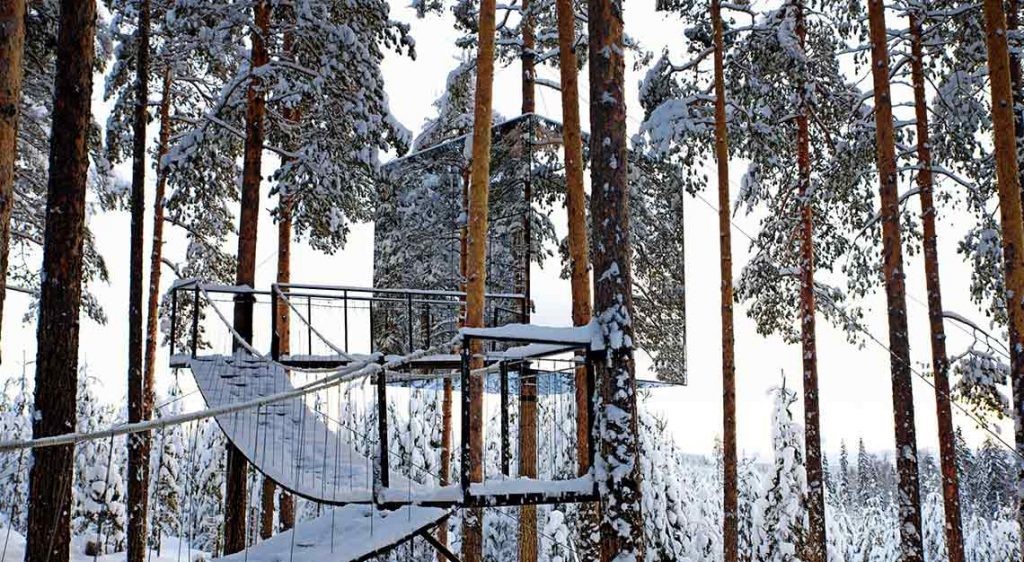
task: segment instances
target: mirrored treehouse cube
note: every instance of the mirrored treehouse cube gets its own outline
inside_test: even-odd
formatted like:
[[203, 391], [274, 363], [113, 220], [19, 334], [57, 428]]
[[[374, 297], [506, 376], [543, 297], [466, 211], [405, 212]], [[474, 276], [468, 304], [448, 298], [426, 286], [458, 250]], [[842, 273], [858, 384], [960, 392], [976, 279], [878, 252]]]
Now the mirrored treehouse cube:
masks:
[[[492, 132], [487, 253], [486, 322], [488, 326], [529, 321], [529, 263], [561, 268], [563, 278], [568, 276], [566, 230], [564, 223], [565, 186], [561, 123], [529, 113], [494, 125]], [[471, 142], [470, 128], [423, 147], [384, 165], [375, 222], [374, 287], [459, 292], [464, 288], [460, 260], [464, 252]], [[635, 151], [630, 154], [630, 203], [632, 216], [634, 324], [640, 349], [652, 359], [652, 368], [661, 380], [677, 383], [686, 382], [686, 326], [683, 209], [686, 192], [679, 169]], [[377, 304], [373, 319], [375, 348], [391, 354], [447, 341], [455, 335], [462, 308], [455, 299], [424, 298]], [[566, 284], [566, 300], [571, 298]]]

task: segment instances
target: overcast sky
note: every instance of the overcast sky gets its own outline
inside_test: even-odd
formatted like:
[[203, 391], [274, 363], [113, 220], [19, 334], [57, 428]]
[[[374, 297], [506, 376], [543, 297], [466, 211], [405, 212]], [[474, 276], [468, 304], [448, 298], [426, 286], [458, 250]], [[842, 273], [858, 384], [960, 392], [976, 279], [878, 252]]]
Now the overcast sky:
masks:
[[[656, 390], [647, 405], [666, 416], [674, 440], [686, 451], [706, 454], [721, 431], [721, 365], [717, 212], [700, 198], [686, 199], [689, 387]], [[848, 344], [842, 334], [820, 320], [818, 335], [821, 417], [824, 447], [833, 454], [844, 439], [852, 450], [861, 436], [870, 450], [893, 450], [892, 407], [888, 352], [870, 340], [862, 349]], [[129, 225], [126, 213], [110, 213], [90, 220], [111, 275], [110, 285], [93, 287], [111, 320], [103, 327], [84, 319], [81, 340], [81, 360], [100, 381], [104, 400], [123, 400], [126, 372], [128, 240]], [[432, 113], [432, 102], [443, 90], [447, 73], [459, 63], [453, 23], [449, 15], [418, 21], [405, 0], [392, 0], [394, 18], [411, 23], [416, 43], [417, 61], [391, 54], [383, 67], [393, 112], [415, 133]], [[739, 447], [748, 454], [770, 455], [770, 388], [779, 384], [783, 372], [790, 387], [800, 389], [800, 347], [757, 335], [741, 304], [736, 316]], [[333, 256], [323, 256], [296, 243], [293, 253], [292, 281], [370, 286], [372, 279], [372, 225], [355, 226], [346, 249]], [[969, 225], [966, 216], [943, 212], [938, 225], [945, 307], [987, 325], [968, 297], [969, 267], [956, 252], [956, 243]], [[626, 31], [657, 54], [664, 45], [678, 51], [682, 30], [677, 19], [653, 12], [653, 0], [627, 4]], [[570, 322], [570, 295], [568, 283], [559, 279], [557, 262], [533, 271], [534, 323], [567, 326]], [[35, 355], [35, 325], [20, 321], [26, 310], [26, 297], [9, 292], [4, 324], [2, 377], [20, 374], [22, 353], [31, 361]], [[923, 271], [920, 255], [907, 258], [910, 330], [913, 357], [918, 372], [928, 373], [929, 352]], [[932, 388], [916, 376], [914, 381], [919, 447], [936, 449], [935, 399]], [[259, 235], [257, 285], [269, 285], [275, 273], [276, 231], [269, 217], [270, 200], [265, 200]], [[495, 110], [507, 117], [519, 114], [519, 64], [497, 71], [495, 86]], [[879, 293], [864, 303], [872, 308], [867, 318], [871, 332], [882, 341], [887, 341], [883, 293]], [[627, 76], [630, 133], [637, 129], [642, 113], [636, 100], [637, 84], [643, 76], [628, 65]], [[537, 112], [556, 119], [560, 118], [560, 96], [553, 90], [537, 87]], [[748, 255], [748, 241], [741, 232], [734, 232], [735, 275]], [[947, 325], [950, 353], [960, 352], [971, 339], [955, 326]], [[973, 442], [984, 436], [967, 417], [957, 412], [955, 419]], [[181, 239], [172, 228], [165, 253], [174, 260], [182, 255]], [[96, 119], [104, 124], [106, 107], [101, 103], [102, 81], [94, 85]], [[161, 368], [158, 391], [162, 392], [168, 380], [165, 348], [157, 357]], [[732, 194], [736, 194], [744, 169], [738, 162], [731, 170]], [[585, 72], [581, 76], [583, 123], [587, 123], [587, 84]], [[559, 210], [552, 215], [559, 237], [565, 236], [565, 215]], [[738, 215], [736, 222], [745, 232], [756, 233], [756, 222]], [[152, 186], [147, 193], [146, 241], [151, 235], [150, 211]], [[273, 171], [277, 161], [270, 155], [264, 157], [265, 178]], [[1012, 427], [1007, 423], [998, 428], [1005, 440], [1012, 442]], [[557, 81], [557, 72], [543, 68], [541, 75]], [[707, 170], [711, 187], [715, 188], [714, 170]], [[185, 371], [182, 384], [192, 384]], [[706, 201], [718, 200], [711, 190]], [[126, 167], [118, 175], [129, 178]], [[910, 209], [920, 211], [916, 199]], [[946, 184], [938, 189], [956, 189]]]

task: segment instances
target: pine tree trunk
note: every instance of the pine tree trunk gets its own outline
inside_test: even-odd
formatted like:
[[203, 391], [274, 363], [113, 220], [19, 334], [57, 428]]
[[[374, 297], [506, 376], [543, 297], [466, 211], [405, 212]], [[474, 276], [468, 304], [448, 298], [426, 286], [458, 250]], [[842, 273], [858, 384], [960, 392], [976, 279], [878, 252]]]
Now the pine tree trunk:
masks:
[[724, 471], [723, 490], [723, 549], [725, 562], [738, 562], [738, 472], [736, 426], [733, 286], [730, 207], [731, 203], [729, 180], [729, 156], [724, 77], [724, 52], [723, 27], [721, 15], [721, 0], [711, 0], [711, 13], [714, 37], [715, 113], [715, 150], [718, 180], [718, 202], [720, 249], [720, 269], [723, 399], [723, 467]]
[[[285, 197], [281, 197], [279, 202], [278, 229], [277, 284], [287, 284], [291, 282], [290, 265], [292, 226], [292, 203]], [[271, 479], [264, 477], [262, 503], [261, 537], [265, 539], [273, 534], [274, 496], [277, 488]], [[277, 304], [277, 324], [278, 349], [281, 354], [290, 354], [290, 311], [287, 302], [280, 300]], [[279, 521], [282, 529], [290, 529], [294, 527], [294, 497], [283, 489], [280, 496], [280, 508]], [[285, 117], [289, 120], [298, 113], [286, 108]]]
[[949, 383], [949, 362], [946, 349], [940, 281], [935, 218], [936, 212], [933, 200], [933, 181], [929, 139], [928, 110], [926, 98], [922, 30], [925, 15], [922, 7], [918, 6], [909, 13], [912, 55], [910, 59], [915, 102], [918, 167], [917, 178], [920, 194], [924, 244], [924, 262], [927, 291], [937, 420], [938, 424], [941, 473], [945, 515], [945, 538], [949, 562], [963, 562], [965, 558], [963, 541], [955, 444], [955, 432], [952, 413]]
[[629, 222], [629, 195], [627, 177], [625, 77], [622, 4], [613, 0], [589, 0], [588, 7], [591, 148], [591, 223], [602, 226], [595, 233], [595, 312], [606, 340], [608, 359], [596, 362], [596, 377], [601, 387], [600, 419], [603, 480], [599, 481], [603, 509], [600, 533], [602, 561], [644, 559], [644, 528], [641, 507], [641, 481], [639, 448], [637, 431], [636, 389], [632, 318], [635, 312], [632, 299], [632, 252]]
[[[466, 327], [484, 327], [486, 272], [486, 258], [491, 140], [491, 125], [495, 35], [495, 0], [481, 0], [479, 20], [479, 46], [477, 58], [477, 76], [469, 192], [468, 238], [467, 247], [467, 290]], [[469, 432], [469, 466], [461, 469], [469, 471], [470, 482], [481, 482], [483, 478], [483, 398], [484, 382], [482, 377], [472, 377], [464, 392], [470, 392]], [[463, 532], [463, 561], [468, 562], [482, 562], [483, 509], [471, 508], [464, 511]], [[475, 339], [469, 351], [471, 355], [471, 369], [483, 368], [481, 341]]]
[[[247, 92], [246, 125], [238, 242], [236, 284], [255, 287], [256, 249], [260, 194], [262, 149], [264, 137], [265, 92], [258, 79], [252, 78]], [[227, 454], [224, 537], [224, 553], [231, 554], [243, 550], [246, 545], [246, 490], [248, 466], [244, 455], [233, 445], [229, 444]], [[257, 69], [267, 64], [269, 59], [265, 37], [269, 30], [271, 8], [267, 0], [259, 0], [253, 7], [255, 28], [252, 33], [251, 68]], [[233, 324], [236, 331], [247, 341], [251, 342], [253, 331], [253, 294], [239, 294], [235, 299]], [[236, 349], [242, 348], [235, 342]]]
[[11, 215], [14, 203], [15, 166], [19, 109], [21, 95], [22, 67], [25, 33], [25, 0], [0, 0], [0, 327], [2, 329], [9, 253]]
[[[537, 393], [535, 379], [521, 376], [519, 388], [519, 477], [537, 478]], [[524, 315], [525, 321], [529, 323], [530, 309], [529, 295], [532, 240], [532, 146], [523, 148], [526, 159], [526, 175], [524, 179], [524, 212], [522, 224], [521, 286], [514, 291], [525, 296]], [[523, 0], [522, 45], [522, 114], [533, 114], [535, 110], [535, 37], [534, 32], [535, 18], [530, 0]], [[525, 505], [520, 508], [518, 543], [519, 562], [536, 562], [538, 555], [537, 526], [537, 506]], [[532, 121], [520, 139], [532, 144]]]
[[[138, 5], [137, 50], [136, 60], [135, 99], [133, 118], [133, 167], [130, 206], [131, 221], [130, 232], [129, 298], [128, 315], [129, 330], [128, 343], [128, 414], [129, 424], [150, 419], [152, 405], [148, 402], [149, 392], [143, 374], [143, 302], [144, 232], [146, 152], [148, 111], [150, 0], [141, 0]], [[127, 489], [128, 502], [127, 549], [126, 562], [144, 562], [146, 550], [147, 520], [151, 436], [149, 432], [131, 434], [126, 441], [128, 446]]]
[[923, 560], [918, 463], [905, 296], [905, 278], [902, 255], [893, 118], [890, 92], [888, 51], [883, 0], [869, 0], [869, 23], [872, 47], [872, 67], [875, 107], [878, 169], [880, 185], [883, 255], [883, 274], [887, 296], [890, 356], [894, 413], [901, 544], [901, 553], [903, 562], [919, 562]]
[[[1024, 295], [1024, 214], [1022, 214], [1019, 170], [1017, 158], [1007, 34], [1006, 20], [1001, 0], [984, 0], [984, 11], [992, 103], [994, 139], [1001, 225], [1005, 282], [1008, 304], [1011, 362], [1011, 381], [1013, 396], [1013, 413], [1015, 421], [1015, 444], [1017, 455], [1024, 455], [1024, 352], [1024, 302], [1013, 295]], [[1024, 502], [1018, 498], [1017, 506], [1019, 527], [1024, 531]], [[1018, 491], [1024, 481], [1024, 465], [1017, 463]]]
[[[290, 262], [292, 227], [292, 202], [286, 194], [279, 195], [277, 284], [290, 284]], [[264, 540], [273, 535], [274, 499], [276, 492], [275, 482], [264, 476], [262, 485], [260, 535]], [[289, 311], [287, 302], [279, 301], [275, 313], [277, 315], [278, 349], [281, 354], [290, 353], [290, 334]], [[280, 518], [283, 528], [288, 529], [294, 527], [294, 500], [288, 492], [281, 490], [281, 511]], [[293, 59], [294, 33], [289, 30], [284, 33], [282, 50], [284, 58]], [[302, 110], [289, 106], [282, 108], [282, 115], [287, 123], [294, 125], [300, 121]], [[289, 8], [284, 8], [284, 17], [294, 21], [294, 11]], [[286, 502], [293, 505], [288, 506], [288, 521], [285, 521]], [[282, 166], [288, 162], [290, 158], [282, 158]]]
[[[439, 485], [443, 487], [449, 485], [451, 480], [453, 387], [450, 379], [446, 378], [443, 382], [441, 455]], [[466, 284], [468, 261], [468, 225], [464, 223], [459, 227], [459, 265], [460, 291], [465, 292], [467, 288]], [[469, 166], [463, 170], [461, 201], [462, 216], [468, 217], [469, 193]], [[437, 540], [444, 545], [448, 545], [448, 525], [446, 520], [437, 525]], [[465, 310], [466, 300], [463, 296], [463, 309], [460, 313], [457, 324], [460, 329], [465, 326]], [[447, 558], [438, 552], [438, 562], [447, 562]]]
[[[582, 142], [579, 102], [578, 63], [575, 48], [575, 14], [572, 0], [556, 0], [559, 48], [559, 58], [566, 185], [566, 197], [573, 325], [580, 326], [588, 324], [592, 317], [588, 230], [585, 207], [586, 201], [584, 188]], [[575, 386], [577, 473], [581, 477], [590, 469], [592, 452], [589, 447], [589, 405], [592, 398], [587, 392], [587, 369], [581, 366], [576, 369], [574, 378]], [[582, 520], [579, 526], [583, 531], [577, 542], [578, 558], [588, 562], [599, 558], [598, 543], [590, 538], [597, 535], [600, 524], [600, 503], [580, 504], [579, 515]]]
[[[808, 562], [826, 562], [826, 548], [825, 509], [820, 430], [820, 415], [817, 365], [814, 279], [813, 210], [810, 185], [811, 179], [810, 138], [805, 90], [801, 83], [798, 87], [797, 138], [797, 154], [799, 178], [798, 196], [801, 207], [800, 276], [801, 287], [800, 296], [801, 340], [805, 426], [805, 465], [808, 484], [807, 502], [808, 530], [805, 555]], [[802, 50], [806, 41], [806, 26], [803, 1], [799, 0], [793, 3], [796, 14], [796, 31]]]
[[[89, 161], [87, 137], [90, 129], [96, 7], [94, 0], [61, 0], [56, 60], [42, 280], [38, 318], [34, 409], [39, 414], [33, 418], [33, 438], [39, 438], [67, 433], [76, 427], [76, 401], [86, 189]], [[33, 449], [29, 479], [28, 528], [25, 561], [32, 562], [70, 559], [70, 514], [72, 506], [73, 445]]]
[[[537, 386], [534, 378], [526, 376], [525, 367], [521, 372], [519, 390], [519, 459], [518, 476], [536, 479], [538, 474], [537, 461]], [[518, 545], [520, 562], [535, 562], [537, 558], [537, 505], [523, 505], [520, 510]]]
[[168, 68], [163, 71], [159, 140], [157, 155], [157, 163], [158, 175], [154, 197], [152, 246], [151, 251], [147, 307], [146, 342], [144, 362], [144, 375], [148, 392], [147, 399], [151, 408], [154, 401], [154, 389], [156, 354], [158, 344], [158, 324], [164, 216], [164, 202], [167, 179], [167, 175], [161, 163], [168, 150], [171, 129], [170, 114], [172, 77]]
[[[1009, 64], [1011, 79], [1012, 94], [1014, 105], [1016, 147], [1024, 142], [1024, 71], [1018, 49], [1012, 49], [1009, 54]], [[1007, 0], [1006, 5], [1006, 16], [1007, 29], [1010, 34], [1016, 34], [1020, 28], [1019, 0]], [[1019, 181], [1024, 187], [1024, 177], [1019, 177]], [[1020, 168], [1020, 157], [1018, 153], [1018, 168]]]

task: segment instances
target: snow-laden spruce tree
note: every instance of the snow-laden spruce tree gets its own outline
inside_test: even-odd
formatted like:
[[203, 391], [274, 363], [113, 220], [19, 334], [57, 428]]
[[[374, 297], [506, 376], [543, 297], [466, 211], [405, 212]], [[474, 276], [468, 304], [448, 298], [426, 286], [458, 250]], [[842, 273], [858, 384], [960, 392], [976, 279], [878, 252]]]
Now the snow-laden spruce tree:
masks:
[[774, 464], [762, 497], [763, 512], [761, 516], [763, 542], [757, 545], [756, 559], [765, 562], [791, 562], [803, 559], [807, 529], [804, 503], [806, 499], [807, 483], [803, 457], [801, 429], [794, 420], [790, 408], [797, 400], [794, 392], [784, 386], [773, 389], [774, 401], [772, 420], [772, 441]]
[[[162, 429], [155, 434], [152, 459], [150, 491], [152, 495], [150, 521], [150, 545], [159, 555], [164, 537], [182, 537], [184, 529], [183, 525], [184, 505], [185, 500], [183, 463], [187, 460], [187, 436], [182, 425], [174, 425]], [[181, 402], [182, 392], [176, 377], [168, 389], [165, 402], [167, 407], [154, 411], [157, 418], [176, 415], [181, 412]]]
[[224, 496], [225, 466], [225, 440], [218, 426], [211, 420], [204, 420], [195, 430], [194, 447], [190, 452], [188, 479], [189, 497], [187, 504], [188, 512], [187, 532], [192, 547], [216, 555], [222, 551], [223, 544]]
[[[124, 447], [124, 438], [91, 440], [80, 443], [75, 449], [75, 470], [73, 492], [72, 527], [76, 533], [89, 537], [96, 551], [101, 553], [120, 552], [124, 546], [126, 524], [125, 485], [122, 472], [123, 466], [116, 450]], [[98, 382], [83, 368], [78, 378], [77, 429], [78, 433], [89, 433], [108, 426], [116, 419], [110, 406], [101, 404], [93, 388]]]
[[[25, 503], [28, 497], [28, 465], [30, 457], [27, 451], [14, 451], [0, 454], [0, 520], [20, 533], [24, 533], [26, 529], [26, 508]], [[0, 440], [23, 440], [31, 438], [30, 401], [27, 376], [12, 378], [6, 380], [0, 393]]]

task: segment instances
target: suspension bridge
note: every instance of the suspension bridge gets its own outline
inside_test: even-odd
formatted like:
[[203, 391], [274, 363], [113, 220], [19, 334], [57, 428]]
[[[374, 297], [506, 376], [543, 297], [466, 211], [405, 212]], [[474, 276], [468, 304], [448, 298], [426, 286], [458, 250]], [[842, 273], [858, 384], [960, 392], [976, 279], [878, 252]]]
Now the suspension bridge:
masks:
[[[220, 559], [244, 562], [314, 560], [326, 556], [345, 562], [364, 561], [420, 537], [450, 562], [459, 559], [433, 532], [461, 508], [599, 502], [599, 489], [593, 477], [593, 453], [600, 446], [594, 429], [595, 363], [604, 357], [604, 338], [596, 323], [578, 327], [548, 327], [525, 324], [528, 299], [518, 294], [486, 294], [487, 327], [459, 328], [458, 318], [465, 305], [464, 292], [279, 284], [267, 290], [210, 284], [194, 279], [177, 281], [170, 289], [168, 337], [171, 368], [190, 370], [206, 405], [204, 409], [82, 433], [70, 433], [23, 441], [0, 442], [0, 453], [81, 443], [124, 436], [213, 418], [231, 447], [237, 450], [254, 470], [288, 493], [328, 508], [323, 514], [260, 542], [254, 525], [246, 525], [245, 549]], [[412, 408], [414, 393], [430, 393], [442, 406], [446, 436], [440, 456], [452, 459], [450, 470], [426, 467], [406, 451], [397, 450], [389, 426], [401, 400], [408, 404], [408, 429], [423, 422]], [[535, 425], [531, 455], [550, 466], [541, 479], [513, 473], [513, 406], [548, 402], [548, 420], [542, 436]], [[223, 309], [240, 304], [268, 319], [248, 337], [241, 336]], [[498, 462], [490, 464], [470, 452], [470, 423], [486, 425], [484, 450], [497, 451]], [[577, 458], [580, 448], [558, 446], [576, 442], [585, 434], [587, 458]], [[666, 383], [638, 380], [638, 387], [658, 387]], [[587, 415], [577, 416], [576, 406], [586, 402]], [[482, 389], [481, 400], [471, 400], [475, 388]], [[483, 479], [470, 478], [478, 470]]]
[[[356, 561], [373, 557], [419, 536], [450, 561], [458, 558], [431, 533], [457, 509], [597, 501], [600, 495], [590, 470], [581, 476], [550, 480], [516, 477], [511, 472], [510, 411], [522, 392], [535, 396], [574, 395], [579, 381], [588, 397], [594, 394], [593, 364], [605, 348], [597, 325], [561, 328], [533, 326], [515, 322], [525, 316], [526, 302], [520, 294], [487, 294], [488, 327], [457, 329], [455, 319], [465, 296], [458, 292], [278, 284], [265, 291], [186, 280], [171, 288], [171, 367], [190, 369], [209, 410], [227, 439], [257, 471], [287, 492], [331, 508], [328, 513], [263, 542], [246, 541], [247, 549], [224, 560], [299, 560], [328, 555], [337, 560]], [[391, 468], [394, 452], [387, 423], [396, 400], [411, 400], [411, 389], [468, 389], [475, 378], [482, 378], [492, 406], [496, 400], [501, 469], [477, 482], [470, 481], [476, 460], [470, 454], [468, 432], [475, 411], [469, 392], [461, 392], [459, 428], [457, 479], [423, 478], [422, 467]], [[265, 311], [270, 330], [250, 341], [237, 334], [222, 307], [239, 302]], [[368, 349], [360, 354], [351, 350], [359, 337]], [[214, 326], [231, 335], [215, 343]], [[588, 427], [589, 449], [594, 451], [594, 432]], [[471, 370], [471, 359], [477, 359], [484, 367]], [[472, 358], [470, 349], [482, 350]]]

